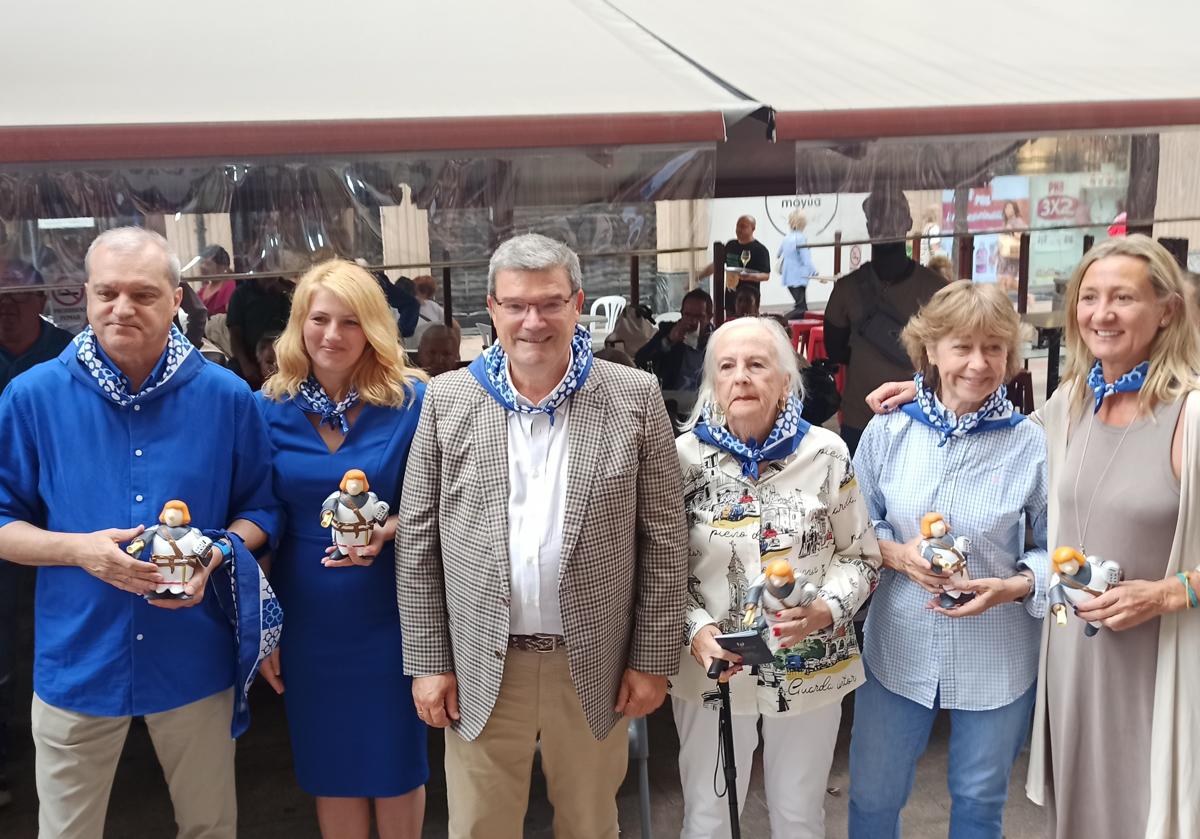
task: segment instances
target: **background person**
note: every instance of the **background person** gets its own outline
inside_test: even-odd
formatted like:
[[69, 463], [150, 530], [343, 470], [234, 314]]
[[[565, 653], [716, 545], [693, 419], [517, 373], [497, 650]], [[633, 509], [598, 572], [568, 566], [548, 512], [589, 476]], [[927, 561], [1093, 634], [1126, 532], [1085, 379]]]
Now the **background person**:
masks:
[[825, 310], [825, 341], [829, 360], [846, 365], [842, 409], [841, 434], [852, 455], [871, 414], [864, 401], [868, 393], [883, 382], [910, 377], [914, 372], [899, 339], [899, 333], [912, 315], [945, 284], [941, 276], [916, 263], [907, 256], [903, 239], [912, 223], [907, 197], [900, 189], [883, 187], [871, 192], [863, 202], [868, 234], [873, 243], [871, 260], [836, 282]]
[[659, 324], [657, 332], [635, 355], [637, 367], [654, 372], [664, 390], [697, 390], [699, 384], [706, 345], [712, 330], [713, 305], [711, 296], [701, 288], [690, 290], [684, 297], [681, 306], [681, 317], [675, 322], [665, 321]]
[[763, 666], [757, 678], [745, 670], [730, 679], [740, 803], [745, 803], [760, 718], [764, 745], [764, 779], [773, 838], [812, 839], [825, 836], [823, 801], [838, 731], [842, 696], [861, 685], [863, 673], [851, 620], [876, 583], [880, 559], [844, 444], [831, 432], [800, 419], [801, 383], [794, 350], [781, 326], [769, 319], [743, 318], [721, 326], [710, 341], [691, 432], [676, 440], [689, 523], [688, 627], [677, 676], [672, 679], [672, 707], [680, 742], [679, 763], [684, 796], [683, 838], [721, 836], [729, 831], [728, 804], [714, 794], [713, 779], [717, 758], [717, 711], [712, 707], [714, 687], [706, 672], [714, 657], [737, 662], [712, 639], [721, 632], [738, 631], [748, 586], [772, 560], [787, 560], [798, 578], [820, 587], [815, 601], [769, 617], [778, 646], [775, 663]]
[[785, 317], [787, 320], [802, 319], [807, 309], [806, 291], [810, 280], [817, 272], [804, 232], [807, 222], [806, 216], [799, 210], [794, 210], [788, 217], [790, 231], [781, 242], [777, 254], [779, 261], [779, 271], [783, 284], [793, 298], [794, 306]]
[[280, 277], [256, 277], [239, 282], [230, 298], [226, 318], [230, 347], [233, 357], [231, 368], [245, 379], [256, 391], [262, 384], [255, 352], [259, 341], [264, 335], [281, 333], [288, 322], [291, 302], [292, 283]]
[[[949, 836], [1000, 837], [1011, 768], [1028, 735], [1048, 577], [1045, 439], [1040, 427], [1016, 413], [1002, 386], [1019, 367], [1019, 320], [1006, 295], [996, 287], [960, 280], [940, 290], [905, 327], [902, 339], [918, 374], [918, 399], [903, 409], [869, 421], [855, 456], [855, 468], [885, 563], [864, 628], [867, 683], [856, 694], [850, 758], [849, 834], [854, 839], [900, 836], [900, 817], [939, 708], [951, 711], [949, 786], [951, 800]], [[935, 574], [919, 551], [921, 519], [931, 512], [942, 514], [953, 536], [967, 537], [970, 600], [948, 611], [935, 604], [947, 578]], [[1026, 548], [1027, 526], [1035, 544]]]
[[461, 334], [457, 327], [449, 327], [441, 323], [434, 323], [423, 331], [419, 344], [417, 357], [421, 367], [431, 377], [456, 369], [461, 365]]
[[347, 559], [321, 562], [331, 552], [329, 530], [320, 526], [321, 503], [349, 469], [361, 469], [378, 498], [396, 510], [427, 376], [406, 364], [394, 318], [373, 275], [353, 263], [335, 259], [310, 268], [297, 285], [287, 327], [275, 345], [280, 370], [267, 381], [257, 401], [271, 438], [275, 493], [284, 507], [290, 525], [271, 562], [271, 578], [289, 621], [283, 644], [262, 667], [263, 676], [285, 697], [297, 781], [315, 798], [318, 820], [324, 839], [367, 839], [373, 814], [382, 839], [420, 837], [428, 773], [425, 726], [417, 718], [412, 702], [411, 681], [404, 673], [400, 622], [393, 599], [395, 514], [373, 530], [370, 544]]

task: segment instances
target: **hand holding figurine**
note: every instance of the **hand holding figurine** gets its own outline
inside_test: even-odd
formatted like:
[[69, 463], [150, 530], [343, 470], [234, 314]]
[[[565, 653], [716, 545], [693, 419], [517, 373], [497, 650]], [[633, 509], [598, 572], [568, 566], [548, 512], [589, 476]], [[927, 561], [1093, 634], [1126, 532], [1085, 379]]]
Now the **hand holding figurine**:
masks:
[[323, 503], [320, 517], [321, 527], [330, 529], [332, 543], [322, 561], [323, 566], [333, 568], [370, 565], [385, 542], [394, 536], [394, 522], [388, 527], [389, 506], [370, 491], [366, 476], [361, 470], [351, 469], [344, 474], [338, 490], [330, 494]]

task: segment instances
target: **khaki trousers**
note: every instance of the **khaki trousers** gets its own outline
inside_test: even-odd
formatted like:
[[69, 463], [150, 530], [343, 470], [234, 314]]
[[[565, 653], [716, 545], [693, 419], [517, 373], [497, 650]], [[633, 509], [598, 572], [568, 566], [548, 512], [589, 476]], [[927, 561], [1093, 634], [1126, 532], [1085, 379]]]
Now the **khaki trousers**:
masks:
[[615, 839], [618, 835], [616, 796], [628, 766], [628, 723], [623, 719], [602, 742], [594, 739], [570, 677], [566, 650], [543, 653], [510, 649], [507, 654], [501, 688], [493, 711], [481, 735], [469, 743], [447, 729], [445, 763], [447, 782], [450, 839], [521, 839], [529, 794], [533, 758], [540, 739], [541, 762], [554, 815], [555, 839]]
[[[97, 717], [61, 709], [45, 703], [35, 693], [32, 705], [32, 731], [36, 749], [36, 784], [40, 802], [38, 839], [101, 839], [114, 774], [127, 734], [131, 717]], [[233, 687], [220, 693], [169, 711], [145, 716], [145, 721], [168, 785], [178, 828], [178, 839], [236, 839], [236, 797], [234, 779], [235, 742], [230, 735], [233, 701]]]

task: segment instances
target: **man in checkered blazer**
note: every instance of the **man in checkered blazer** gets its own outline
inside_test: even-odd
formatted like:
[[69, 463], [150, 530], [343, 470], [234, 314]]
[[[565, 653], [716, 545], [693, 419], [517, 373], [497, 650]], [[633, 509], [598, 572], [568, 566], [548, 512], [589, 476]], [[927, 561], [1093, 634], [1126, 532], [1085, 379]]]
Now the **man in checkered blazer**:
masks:
[[490, 261], [488, 303], [499, 341], [469, 368], [436, 376], [428, 390], [408, 461], [396, 545], [397, 591], [404, 636], [404, 659], [419, 715], [431, 726], [445, 727], [450, 837], [522, 837], [532, 761], [538, 741], [558, 837], [617, 837], [616, 793], [627, 770], [627, 718], [648, 714], [664, 700], [668, 676], [676, 673], [683, 630], [687, 539], [678, 466], [671, 429], [656, 382], [644, 372], [592, 359], [589, 335], [576, 327], [583, 298], [578, 258], [567, 246], [533, 233], [503, 242]]

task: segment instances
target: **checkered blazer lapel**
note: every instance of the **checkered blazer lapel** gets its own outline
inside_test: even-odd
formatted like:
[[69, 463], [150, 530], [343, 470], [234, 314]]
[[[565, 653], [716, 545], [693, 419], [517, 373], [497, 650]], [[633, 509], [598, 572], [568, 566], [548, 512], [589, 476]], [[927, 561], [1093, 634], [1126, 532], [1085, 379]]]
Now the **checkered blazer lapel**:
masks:
[[475, 410], [475, 421], [473, 425], [474, 457], [483, 494], [485, 508], [483, 514], [488, 527], [494, 560], [500, 569], [507, 596], [511, 586], [508, 507], [510, 491], [508, 473], [507, 434], [508, 411], [495, 400], [481, 390], [481, 396]]
[[583, 387], [571, 397], [568, 423], [568, 472], [566, 509], [564, 515], [559, 575], [560, 588], [565, 579], [584, 520], [588, 511], [592, 488], [595, 484], [597, 463], [602, 443], [606, 438], [604, 430], [608, 422], [608, 404], [601, 396], [596, 376], [589, 376]]

